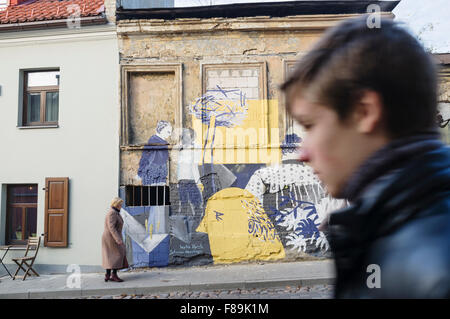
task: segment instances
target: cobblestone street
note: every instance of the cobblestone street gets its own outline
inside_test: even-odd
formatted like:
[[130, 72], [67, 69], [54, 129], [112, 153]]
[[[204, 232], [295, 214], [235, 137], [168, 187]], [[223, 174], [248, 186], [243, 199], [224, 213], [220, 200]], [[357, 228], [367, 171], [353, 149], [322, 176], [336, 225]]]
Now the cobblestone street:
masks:
[[125, 295], [127, 294], [117, 295], [95, 296], [76, 298], [79, 299], [328, 299], [333, 298], [334, 285], [315, 285], [311, 286], [289, 286], [270, 288], [238, 289], [227, 290], [193, 291], [177, 292], [156, 294], [142, 295]]

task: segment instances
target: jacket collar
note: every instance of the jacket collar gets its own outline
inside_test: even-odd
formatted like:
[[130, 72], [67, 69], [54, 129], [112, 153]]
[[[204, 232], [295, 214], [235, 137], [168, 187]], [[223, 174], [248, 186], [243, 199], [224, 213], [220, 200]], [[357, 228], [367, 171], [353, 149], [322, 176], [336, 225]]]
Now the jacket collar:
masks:
[[433, 133], [417, 135], [395, 140], [389, 143], [373, 154], [359, 167], [351, 177], [344, 188], [339, 197], [345, 198], [351, 202], [355, 201], [359, 197], [364, 193], [364, 189], [373, 182], [376, 178], [385, 174], [403, 165], [412, 158], [419, 155], [442, 146], [442, 142], [439, 141], [439, 135], [433, 132]]
[[[337, 230], [340, 234], [338, 238], [348, 237], [347, 239], [358, 242], [368, 240], [374, 237], [391, 231], [426, 208], [430, 203], [425, 199], [441, 195], [443, 190], [450, 191], [450, 152], [448, 147], [438, 140], [422, 140], [418, 145], [409, 147], [405, 145], [398, 147], [407, 148], [402, 151], [393, 151], [394, 157], [389, 156], [378, 169], [380, 176], [370, 179], [371, 182], [361, 183], [363, 190], [359, 192], [350, 206], [344, 209], [335, 212], [330, 215], [329, 221], [330, 233]], [[389, 163], [396, 163], [393, 169], [389, 169]]]
[[112, 207], [111, 205], [111, 207], [115, 212], [120, 213], [120, 209], [119, 211], [116, 207]]
[[[441, 210], [431, 209], [433, 203], [448, 197], [450, 193], [450, 148], [440, 143], [441, 147], [432, 147], [428, 150], [416, 148], [417, 152], [393, 169], [384, 169], [386, 173], [379, 176], [366, 185], [364, 189], [349, 207], [332, 213], [329, 218], [328, 229], [328, 237], [336, 266], [337, 277], [336, 286], [336, 297], [340, 297], [345, 286], [352, 281], [356, 273], [365, 271], [364, 260], [369, 253], [371, 245], [377, 238], [391, 234], [411, 219], [434, 214], [442, 214], [449, 213], [445, 209]], [[362, 274], [359, 278], [365, 278]]]

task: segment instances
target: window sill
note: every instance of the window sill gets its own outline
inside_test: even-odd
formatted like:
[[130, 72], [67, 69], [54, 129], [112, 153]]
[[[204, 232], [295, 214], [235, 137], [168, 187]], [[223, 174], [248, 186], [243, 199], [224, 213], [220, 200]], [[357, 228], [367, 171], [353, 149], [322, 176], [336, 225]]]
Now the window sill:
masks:
[[59, 128], [59, 125], [55, 124], [56, 125], [41, 125], [37, 126], [39, 125], [31, 126], [17, 126], [18, 129], [38, 129], [55, 128]]

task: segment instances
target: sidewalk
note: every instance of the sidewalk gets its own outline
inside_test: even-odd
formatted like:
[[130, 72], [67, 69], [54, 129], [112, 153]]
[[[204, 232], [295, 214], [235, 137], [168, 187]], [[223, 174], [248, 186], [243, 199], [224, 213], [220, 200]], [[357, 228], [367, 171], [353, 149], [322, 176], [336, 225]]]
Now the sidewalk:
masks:
[[104, 282], [104, 273], [97, 273], [81, 274], [81, 287], [75, 288], [67, 288], [67, 281], [72, 282], [69, 278], [71, 274], [45, 275], [28, 277], [24, 282], [20, 279], [13, 280], [8, 277], [3, 277], [0, 281], [0, 299], [15, 298], [19, 299], [38, 298], [74, 298], [83, 296], [133, 294], [165, 293], [176, 291], [228, 289], [261, 288], [289, 285], [300, 285], [329, 284], [333, 283], [334, 273], [334, 267], [332, 260], [314, 261], [279, 263], [268, 263], [225, 265], [201, 266], [185, 268], [162, 268], [142, 269], [125, 272], [119, 272], [119, 276], [124, 279], [124, 283]]

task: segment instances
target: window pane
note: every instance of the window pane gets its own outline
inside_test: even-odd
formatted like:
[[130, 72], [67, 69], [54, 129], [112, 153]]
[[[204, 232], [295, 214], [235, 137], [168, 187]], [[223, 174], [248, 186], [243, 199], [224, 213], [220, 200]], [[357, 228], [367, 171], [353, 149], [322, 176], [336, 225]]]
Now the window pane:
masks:
[[149, 190], [150, 192], [150, 206], [157, 206], [157, 187], [155, 186], [151, 186]]
[[126, 205], [129, 206], [134, 206], [133, 199], [133, 186], [127, 186], [125, 187], [126, 197]]
[[30, 237], [36, 237], [37, 223], [37, 209], [38, 208], [35, 207], [31, 208], [26, 208], [26, 230], [25, 239], [27, 239]]
[[149, 190], [148, 186], [142, 186], [142, 193], [143, 191], [142, 200], [142, 206], [149, 206]]
[[14, 204], [21, 203], [37, 203], [37, 186], [35, 185], [25, 185], [23, 186], [8, 186], [12, 189], [11, 190], [10, 194], [11, 198], [9, 198], [10, 203]]
[[13, 208], [11, 209], [10, 222], [10, 239], [13, 240], [22, 240], [22, 208]]
[[48, 122], [56, 122], [58, 119], [58, 114], [59, 96], [59, 92], [47, 92], [46, 95], [46, 116], [45, 121]]
[[59, 80], [60, 72], [58, 71], [51, 71], [49, 72], [29, 72], [28, 75], [28, 81], [27, 86], [29, 87], [46, 86], [59, 86]]
[[133, 201], [135, 206], [142, 206], [142, 196], [141, 198], [142, 187], [136, 186], [134, 188], [134, 197]]
[[28, 93], [28, 109], [27, 116], [28, 122], [39, 122], [40, 120], [40, 103], [41, 105], [40, 93]]
[[165, 197], [165, 186], [157, 186], [157, 205], [159, 206], [163, 206], [166, 204], [164, 203]]

